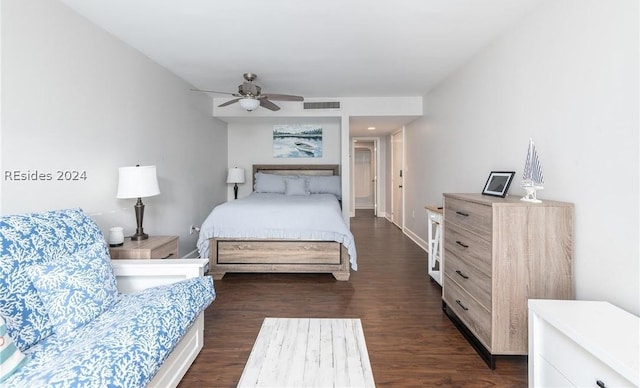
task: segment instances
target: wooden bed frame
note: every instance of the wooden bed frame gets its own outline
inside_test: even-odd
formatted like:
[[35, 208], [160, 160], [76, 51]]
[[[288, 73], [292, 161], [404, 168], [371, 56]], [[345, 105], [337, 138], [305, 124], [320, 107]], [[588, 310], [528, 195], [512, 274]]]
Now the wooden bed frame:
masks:
[[[338, 281], [347, 281], [350, 276], [350, 268], [349, 255], [346, 248], [340, 243], [333, 241], [312, 241], [273, 239], [257, 239], [217, 238], [209, 239], [209, 258], [210, 272], [215, 280], [222, 279], [227, 272], [248, 272], [257, 273], [261, 272], [278, 273], [331, 273]], [[279, 165], [253, 165], [253, 182], [255, 182], [255, 175], [259, 172], [286, 175], [304, 174], [309, 175], [339, 175], [339, 165]]]

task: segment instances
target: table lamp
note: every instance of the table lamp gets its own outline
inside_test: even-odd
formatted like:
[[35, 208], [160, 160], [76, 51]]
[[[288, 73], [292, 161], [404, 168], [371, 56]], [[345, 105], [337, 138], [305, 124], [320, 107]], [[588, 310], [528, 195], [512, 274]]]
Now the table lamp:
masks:
[[228, 170], [227, 183], [234, 183], [234, 199], [237, 199], [238, 195], [238, 183], [245, 183], [245, 172], [243, 168], [233, 167]]
[[136, 232], [130, 239], [136, 241], [148, 239], [148, 234], [144, 234], [143, 227], [144, 204], [140, 198], [154, 196], [160, 194], [156, 172], [156, 166], [137, 166], [133, 167], [123, 167], [119, 168], [119, 178], [117, 194], [117, 198], [123, 199], [134, 198], [138, 198], [134, 207], [136, 216], [137, 226]]

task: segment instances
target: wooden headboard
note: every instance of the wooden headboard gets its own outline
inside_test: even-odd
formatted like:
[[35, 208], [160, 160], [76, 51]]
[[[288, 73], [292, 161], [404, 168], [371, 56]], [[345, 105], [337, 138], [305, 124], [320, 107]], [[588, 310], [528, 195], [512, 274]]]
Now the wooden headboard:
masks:
[[295, 175], [299, 174], [310, 175], [339, 175], [339, 165], [335, 164], [324, 165], [324, 164], [258, 164], [253, 166], [253, 177], [252, 182], [255, 182], [255, 175], [259, 172], [272, 174], [289, 175]]

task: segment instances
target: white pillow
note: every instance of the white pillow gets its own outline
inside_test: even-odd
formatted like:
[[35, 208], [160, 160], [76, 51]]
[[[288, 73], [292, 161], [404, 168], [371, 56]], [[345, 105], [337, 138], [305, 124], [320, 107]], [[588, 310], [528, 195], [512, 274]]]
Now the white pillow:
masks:
[[4, 381], [20, 368], [27, 360], [24, 355], [16, 346], [11, 337], [8, 336], [6, 323], [2, 317], [0, 317], [0, 382]]
[[341, 181], [340, 176], [335, 176], [309, 175], [305, 177], [308, 182], [308, 188], [311, 194], [332, 194], [336, 195], [340, 200], [341, 196]]
[[285, 179], [290, 178], [296, 178], [292, 176], [274, 174], [258, 173], [256, 174], [255, 179], [256, 180], [254, 189], [256, 193], [285, 193]]
[[285, 195], [308, 196], [310, 193], [308, 189], [308, 184], [306, 179], [293, 178], [286, 178], [285, 181]]

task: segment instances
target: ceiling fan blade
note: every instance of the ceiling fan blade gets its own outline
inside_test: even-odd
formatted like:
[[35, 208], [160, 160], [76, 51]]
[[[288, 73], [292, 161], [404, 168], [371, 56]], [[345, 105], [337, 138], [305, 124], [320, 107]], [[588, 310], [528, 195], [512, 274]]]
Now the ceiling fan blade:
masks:
[[261, 95], [265, 98], [272, 100], [281, 101], [304, 101], [304, 98], [301, 96], [290, 95], [278, 94], [274, 94], [268, 93], [270, 94], [263, 94]]
[[230, 100], [219, 105], [217, 106], [219, 107], [223, 107], [237, 102], [243, 98], [236, 98], [231, 100]]
[[206, 90], [204, 90], [192, 88], [189, 90], [194, 91], [196, 91], [210, 93], [224, 94], [236, 96], [240, 96], [236, 93], [222, 92], [218, 91]]
[[277, 111], [281, 109], [277, 106], [277, 105], [270, 101], [266, 99], [262, 98], [261, 100], [260, 98], [260, 105], [263, 107], [273, 111]]

